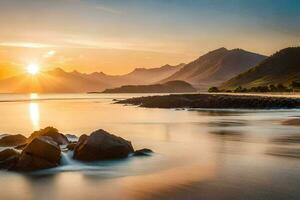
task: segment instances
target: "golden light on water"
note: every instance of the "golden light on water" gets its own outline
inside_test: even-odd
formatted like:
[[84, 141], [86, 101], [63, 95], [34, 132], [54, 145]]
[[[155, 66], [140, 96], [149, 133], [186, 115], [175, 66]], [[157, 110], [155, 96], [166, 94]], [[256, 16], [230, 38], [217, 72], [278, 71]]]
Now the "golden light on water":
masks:
[[30, 95], [30, 99], [33, 100], [38, 98], [38, 94], [36, 93], [31, 93]]
[[33, 129], [35, 130], [39, 130], [40, 128], [40, 118], [39, 107], [38, 103], [32, 103], [34, 102], [30, 103], [29, 108], [30, 117]]
[[[30, 118], [33, 130], [39, 130], [40, 128], [40, 115], [39, 104], [35, 102], [30, 102], [29, 106], [29, 110]], [[33, 100], [38, 98], [38, 94], [37, 93], [33, 93], [31, 94], [30, 95], [30, 99]]]
[[35, 63], [32, 63], [28, 65], [26, 69], [28, 71], [26, 72], [32, 75], [35, 75], [39, 73], [40, 69], [39, 65]]

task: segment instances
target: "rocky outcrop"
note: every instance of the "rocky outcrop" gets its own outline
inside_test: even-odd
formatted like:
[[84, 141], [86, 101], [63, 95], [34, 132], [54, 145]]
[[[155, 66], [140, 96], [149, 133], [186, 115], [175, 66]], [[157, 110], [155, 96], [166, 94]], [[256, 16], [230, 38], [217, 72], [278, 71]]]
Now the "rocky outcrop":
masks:
[[[31, 171], [45, 169], [55, 167], [61, 165], [61, 152], [74, 151], [73, 156], [74, 159], [84, 161], [89, 161], [113, 159], [120, 159], [128, 157], [128, 155], [132, 154], [136, 156], [142, 156], [149, 155], [153, 152], [149, 149], [142, 149], [135, 151], [134, 150], [131, 142], [100, 129], [88, 135], [81, 135], [78, 140], [77, 136], [68, 135], [76, 140], [69, 142], [65, 135], [58, 132], [58, 130], [52, 127], [47, 127], [47, 128], [36, 131], [27, 139], [21, 135], [15, 136], [11, 139], [11, 135], [2, 135], [1, 139], [6, 138], [4, 145], [5, 144], [13, 145], [13, 147], [8, 147], [0, 152], [0, 169], [6, 169], [16, 171]], [[17, 139], [19, 138], [25, 138], [25, 140]]]
[[68, 138], [64, 135], [60, 133], [59, 133], [57, 129], [52, 127], [47, 127], [38, 131], [33, 132], [28, 139], [29, 142], [36, 138], [40, 136], [47, 136], [52, 138], [57, 144], [61, 145], [65, 145], [69, 143]]
[[171, 94], [173, 95], [156, 96], [138, 97], [122, 100], [116, 103], [138, 105], [142, 107], [153, 108], [222, 108], [257, 109], [271, 109], [294, 108], [300, 108], [300, 98], [287, 97], [283, 97], [251, 95], [238, 95], [216, 94], [176, 94], [178, 95]]
[[58, 145], [52, 138], [45, 136], [39, 136], [31, 141], [24, 149], [21, 154], [14, 169], [14, 170], [25, 171], [39, 170], [42, 169], [54, 167], [58, 166], [60, 162], [61, 152], [61, 151]]
[[73, 151], [75, 148], [77, 144], [77, 142], [72, 142], [67, 145], [67, 149]]
[[142, 149], [136, 150], [133, 155], [136, 156], [149, 156], [154, 152], [150, 149], [144, 148]]
[[28, 139], [24, 136], [19, 134], [15, 135], [4, 135], [0, 137], [0, 146], [8, 147], [9, 146], [17, 146], [26, 144], [27, 140]]
[[115, 159], [126, 158], [129, 154], [135, 152], [130, 142], [120, 137], [111, 134], [101, 129], [99, 129], [88, 136], [84, 135], [80, 137], [77, 145], [74, 150], [74, 159], [86, 161], [104, 160], [109, 159]]
[[69, 142], [77, 142], [78, 141], [78, 137], [76, 135], [70, 134], [65, 134], [65, 135], [67, 138]]
[[8, 169], [15, 165], [16, 161], [17, 161], [20, 154], [20, 153], [13, 149], [6, 149], [0, 152], [0, 169], [3, 168]]

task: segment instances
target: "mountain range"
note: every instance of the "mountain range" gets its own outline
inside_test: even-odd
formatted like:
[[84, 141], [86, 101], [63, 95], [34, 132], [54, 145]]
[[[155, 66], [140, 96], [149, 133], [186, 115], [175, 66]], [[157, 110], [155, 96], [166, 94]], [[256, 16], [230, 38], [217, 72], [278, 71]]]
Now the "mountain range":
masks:
[[210, 52], [187, 64], [178, 71], [169, 77], [160, 82], [165, 82], [173, 80], [182, 80], [190, 83], [199, 89], [206, 90], [211, 86], [216, 86], [245, 71], [249, 69], [257, 64], [266, 58], [266, 56], [250, 52], [240, 49], [235, 49], [229, 50], [225, 48], [221, 48]]
[[0, 92], [4, 93], [13, 92], [19, 93], [36, 92], [60, 93], [65, 92], [80, 92], [103, 91], [104, 89], [122, 86], [123, 85], [137, 85], [144, 84], [142, 85], [152, 84], [161, 80], [165, 78], [178, 71], [185, 64], [180, 64], [176, 66], [166, 65], [161, 67], [148, 69], [142, 68], [138, 68], [127, 74], [123, 75], [108, 75], [101, 72], [96, 72], [88, 74], [77, 72], [79, 71], [67, 72], [60, 68], [58, 68], [46, 72], [42, 72], [37, 75], [33, 76], [27, 74], [23, 74], [2, 80], [0, 80]]
[[229, 89], [233, 89], [240, 86], [243, 87], [248, 88], [260, 86], [266, 86], [270, 84], [282, 84], [287, 85], [294, 81], [300, 81], [300, 47], [291, 47], [280, 50], [260, 63], [252, 68], [221, 84], [220, 88]]
[[174, 80], [176, 81], [171, 81], [161, 84], [140, 85], [126, 85], [119, 87], [111, 89], [107, 89], [102, 93], [187, 93], [196, 92], [197, 90], [190, 84], [184, 81]]
[[223, 89], [232, 89], [239, 86], [246, 87], [250, 87], [271, 84], [279, 84], [277, 83], [287, 84], [292, 81], [300, 81], [300, 47], [294, 47], [281, 50], [273, 55], [269, 57], [239, 49], [235, 49], [229, 50], [225, 48], [217, 49], [206, 54], [187, 64], [180, 64], [175, 66], [167, 65], [160, 67], [147, 69], [143, 68], [137, 68], [128, 74], [122, 75], [108, 75], [101, 72], [85, 73], [81, 73], [77, 71], [67, 72], [60, 68], [40, 73], [34, 76], [23, 74], [6, 79], [0, 80], [0, 92], [4, 93], [13, 92], [46, 92], [50, 93], [61, 92], [100, 92], [106, 89], [115, 88], [127, 85], [148, 85], [163, 84], [167, 82], [180, 80], [188, 83], [199, 90], [205, 90], [212, 86], [218, 86]]

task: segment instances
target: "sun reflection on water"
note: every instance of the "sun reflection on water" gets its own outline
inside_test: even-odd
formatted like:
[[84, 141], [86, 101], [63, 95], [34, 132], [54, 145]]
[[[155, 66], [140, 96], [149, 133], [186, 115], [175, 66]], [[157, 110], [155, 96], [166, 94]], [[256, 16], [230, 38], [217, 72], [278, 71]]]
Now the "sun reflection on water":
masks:
[[38, 99], [38, 94], [36, 93], [31, 93], [30, 95], [30, 99], [33, 100]]
[[[39, 104], [35, 102], [30, 102], [29, 107], [29, 112], [32, 125], [32, 128], [35, 130], [39, 130], [40, 128], [40, 115]], [[30, 99], [33, 100], [38, 98], [38, 94], [34, 93], [33, 93], [31, 94], [30, 95]]]

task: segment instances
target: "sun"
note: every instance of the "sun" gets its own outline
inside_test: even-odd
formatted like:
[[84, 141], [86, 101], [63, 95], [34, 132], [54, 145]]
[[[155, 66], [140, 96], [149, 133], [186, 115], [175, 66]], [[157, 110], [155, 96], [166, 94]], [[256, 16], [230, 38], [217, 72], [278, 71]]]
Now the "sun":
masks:
[[26, 72], [32, 75], [35, 75], [39, 73], [40, 69], [39, 65], [35, 63], [32, 63], [28, 65], [26, 69], [28, 71]]

